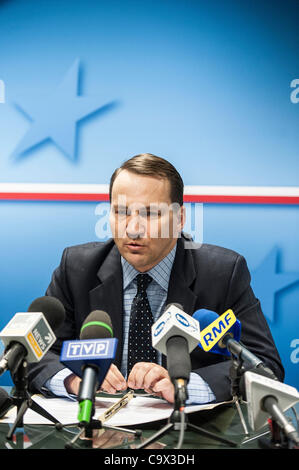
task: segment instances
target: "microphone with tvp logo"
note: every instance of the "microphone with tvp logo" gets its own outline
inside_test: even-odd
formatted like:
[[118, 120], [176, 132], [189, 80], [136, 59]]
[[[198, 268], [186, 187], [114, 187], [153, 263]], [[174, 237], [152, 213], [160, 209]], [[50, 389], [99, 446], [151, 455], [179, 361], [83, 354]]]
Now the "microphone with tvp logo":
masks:
[[56, 338], [54, 333], [62, 323], [65, 317], [65, 310], [63, 305], [58, 299], [48, 296], [44, 296], [33, 301], [29, 307], [28, 312], [24, 312], [16, 313], [14, 316], [0, 333], [0, 337], [5, 347], [4, 354], [0, 360], [0, 375], [8, 369], [14, 374], [24, 359], [28, 362], [39, 362], [54, 343]]
[[200, 339], [200, 331], [198, 321], [187, 314], [183, 311], [182, 307], [177, 304], [169, 304], [166, 308], [164, 313], [155, 323], [152, 327], [152, 346], [156, 349], [167, 356], [167, 367], [170, 378], [175, 387], [175, 395], [176, 403], [178, 407], [184, 406], [187, 399], [187, 385], [191, 370], [190, 352], [197, 346]]
[[92, 415], [95, 395], [96, 391], [102, 383], [115, 356], [118, 339], [112, 338], [113, 332], [111, 320], [108, 314], [103, 311], [97, 310], [90, 313], [85, 320], [81, 328], [80, 336], [80, 340], [68, 341], [64, 341], [61, 353], [60, 361], [77, 375], [82, 378], [78, 396], [79, 408], [78, 419], [80, 423], [89, 423]]

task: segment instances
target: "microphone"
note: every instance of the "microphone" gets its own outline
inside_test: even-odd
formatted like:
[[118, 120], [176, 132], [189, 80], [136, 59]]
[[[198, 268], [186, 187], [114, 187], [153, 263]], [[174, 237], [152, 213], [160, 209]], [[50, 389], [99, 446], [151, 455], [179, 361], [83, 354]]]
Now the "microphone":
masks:
[[250, 425], [253, 430], [257, 430], [264, 426], [267, 422], [269, 414], [280, 427], [289, 440], [299, 449], [299, 436], [294, 426], [288, 421], [283, 412], [295, 404], [299, 402], [299, 394], [296, 388], [257, 374], [249, 370], [245, 374], [245, 381], [247, 404], [248, 414], [248, 418]]
[[89, 423], [93, 409], [93, 404], [96, 391], [103, 381], [115, 356], [118, 340], [113, 337], [113, 330], [111, 320], [107, 313], [99, 310], [95, 310], [88, 315], [81, 328], [80, 335], [80, 340], [64, 341], [61, 353], [60, 360], [62, 363], [78, 376], [82, 378], [80, 385], [78, 396], [79, 408], [78, 419], [80, 423]]
[[58, 299], [49, 296], [45, 296], [37, 299], [31, 303], [27, 312], [16, 313], [14, 316], [0, 333], [0, 337], [5, 347], [4, 353], [0, 361], [0, 376], [8, 369], [14, 373], [25, 358], [29, 362], [39, 362], [56, 340], [54, 332], [62, 323], [65, 317], [65, 310], [63, 305]]
[[193, 318], [195, 318], [199, 321], [201, 329], [201, 342], [197, 345], [207, 352], [210, 352], [227, 356], [233, 355], [241, 359], [248, 364], [250, 368], [254, 369], [260, 374], [275, 380], [278, 380], [271, 369], [264, 365], [263, 361], [256, 356], [250, 351], [240, 342], [241, 330], [241, 323], [235, 316], [233, 311], [229, 309], [220, 316], [215, 312], [207, 309], [200, 309], [193, 314]]
[[179, 304], [169, 304], [166, 308], [162, 316], [152, 325], [152, 346], [156, 349], [167, 356], [167, 367], [170, 378], [175, 387], [175, 396], [176, 403], [179, 407], [184, 406], [187, 399], [187, 385], [191, 370], [190, 352], [197, 346], [200, 339], [200, 331], [198, 321], [185, 313]]

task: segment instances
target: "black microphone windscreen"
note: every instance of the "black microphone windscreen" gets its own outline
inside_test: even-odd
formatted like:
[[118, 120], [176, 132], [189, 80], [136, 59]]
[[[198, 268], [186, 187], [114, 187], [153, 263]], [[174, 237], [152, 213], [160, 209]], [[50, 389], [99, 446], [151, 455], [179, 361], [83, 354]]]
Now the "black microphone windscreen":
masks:
[[166, 344], [167, 350], [167, 369], [171, 380], [182, 379], [189, 381], [189, 377], [191, 372], [191, 361], [188, 347], [188, 343], [185, 337], [179, 336], [173, 336], [168, 339]]
[[88, 315], [85, 320], [81, 328], [80, 335], [80, 339], [94, 339], [109, 338], [113, 337], [113, 328], [112, 323], [110, 317], [106, 312], [99, 310], [95, 310]]
[[165, 312], [172, 306], [174, 306], [182, 310], [183, 310], [183, 306], [181, 304], [177, 303], [170, 303], [165, 307], [164, 312]]
[[42, 312], [44, 315], [50, 326], [54, 332], [61, 326], [65, 319], [65, 309], [63, 305], [60, 300], [54, 297], [48, 296], [44, 296], [36, 299], [31, 303], [28, 309], [28, 312]]

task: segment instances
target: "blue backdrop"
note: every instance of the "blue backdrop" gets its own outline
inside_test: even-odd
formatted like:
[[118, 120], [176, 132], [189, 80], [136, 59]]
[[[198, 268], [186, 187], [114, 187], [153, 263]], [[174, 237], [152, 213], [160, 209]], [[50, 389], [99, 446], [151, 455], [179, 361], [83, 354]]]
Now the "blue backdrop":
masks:
[[[298, 1], [272, 1], [118, 0], [56, 0], [7, 0], [0, 3], [0, 183], [78, 183], [108, 184], [111, 173], [125, 159], [138, 153], [150, 152], [169, 159], [181, 173], [186, 185], [265, 186], [298, 186], [299, 110], [299, 68]], [[299, 298], [298, 205], [204, 204], [200, 239], [237, 250], [246, 257], [252, 275], [253, 287], [261, 302], [286, 370], [286, 382], [298, 388], [299, 338], [298, 302]], [[43, 295], [65, 246], [100, 239], [96, 229], [99, 219], [97, 202], [32, 202], [2, 200], [0, 204], [0, 329], [18, 311], [25, 311], [34, 298]], [[0, 384], [11, 384], [8, 371], [0, 379]]]

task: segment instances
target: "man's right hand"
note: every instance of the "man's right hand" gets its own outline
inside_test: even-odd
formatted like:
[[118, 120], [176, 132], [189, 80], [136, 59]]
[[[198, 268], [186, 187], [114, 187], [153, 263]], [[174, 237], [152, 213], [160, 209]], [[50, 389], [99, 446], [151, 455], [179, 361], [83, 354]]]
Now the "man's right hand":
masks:
[[[101, 386], [99, 391], [104, 391], [108, 393], [114, 394], [118, 391], [122, 391], [127, 389], [127, 384], [123, 376], [115, 364], [111, 364], [107, 374]], [[67, 391], [70, 394], [78, 395], [81, 381], [81, 378], [74, 374], [71, 374], [65, 379], [64, 384]]]
[[66, 377], [64, 381], [64, 385], [66, 389], [66, 391], [70, 394], [78, 395], [79, 391], [80, 384], [81, 382], [81, 378], [74, 374], [70, 374], [70, 375]]

